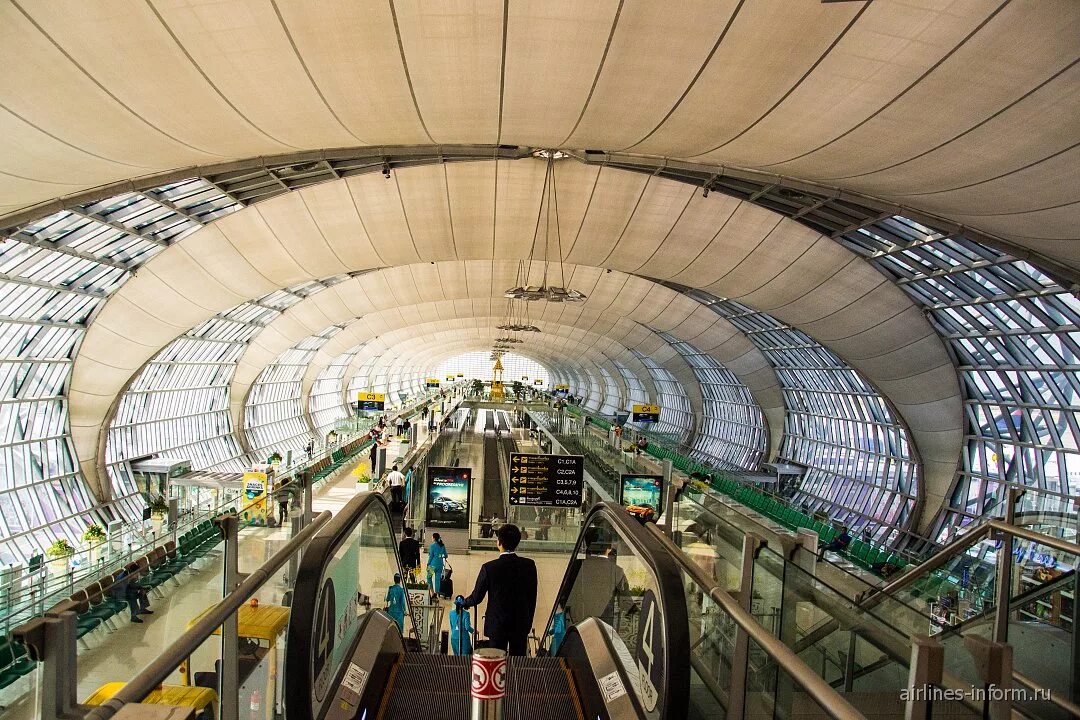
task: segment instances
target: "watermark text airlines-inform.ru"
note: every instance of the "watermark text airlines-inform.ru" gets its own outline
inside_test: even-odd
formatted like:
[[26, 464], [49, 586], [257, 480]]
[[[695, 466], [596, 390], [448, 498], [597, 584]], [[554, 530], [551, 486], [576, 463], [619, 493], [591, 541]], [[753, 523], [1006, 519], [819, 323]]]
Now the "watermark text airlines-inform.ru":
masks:
[[899, 697], [903, 702], [914, 701], [970, 701], [976, 703], [1009, 701], [1018, 702], [1047, 701], [1051, 700], [1051, 691], [1047, 689], [1007, 688], [992, 684], [985, 686], [973, 686], [967, 689], [957, 688], [946, 688], [930, 685], [902, 689]]

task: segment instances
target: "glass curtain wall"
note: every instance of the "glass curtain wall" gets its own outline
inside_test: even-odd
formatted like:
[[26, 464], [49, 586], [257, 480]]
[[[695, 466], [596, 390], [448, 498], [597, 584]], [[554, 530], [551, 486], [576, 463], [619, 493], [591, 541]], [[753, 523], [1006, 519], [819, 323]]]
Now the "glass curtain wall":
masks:
[[857, 371], [804, 333], [736, 301], [720, 299], [702, 291], [688, 290], [687, 294], [705, 304], [743, 331], [774, 367], [785, 398], [785, 428], [778, 459], [807, 467], [795, 500], [847, 524], [869, 529], [875, 537], [887, 535], [890, 526], [907, 527], [917, 496], [917, 468], [911, 457], [907, 431], [897, 420], [889, 404]]
[[245, 402], [245, 430], [253, 454], [260, 460], [276, 451], [284, 455], [289, 450], [302, 450], [312, 435], [301, 404], [301, 386], [306, 369], [317, 351], [331, 338], [342, 330], [342, 326], [334, 325], [315, 335], [310, 336], [282, 354], [272, 363], [266, 366], [252, 386]]
[[657, 403], [661, 408], [660, 419], [651, 430], [659, 434], [667, 436], [675, 443], [683, 443], [693, 429], [694, 420], [690, 404], [681, 384], [672, 374], [649, 357], [631, 349], [649, 372], [657, 389], [658, 394]]
[[691, 454], [696, 457], [733, 470], [756, 470], [766, 451], [766, 435], [763, 413], [746, 386], [730, 371], [713, 358], [687, 343], [678, 341], [671, 335], [660, 334], [690, 365], [700, 385], [703, 399], [703, 418]]
[[134, 503], [119, 494], [111, 504], [99, 507], [83, 481], [70, 440], [66, 391], [75, 352], [94, 313], [142, 264], [207, 222], [237, 210], [241, 205], [202, 179], [192, 178], [138, 192], [128, 192], [54, 213], [20, 227], [0, 231], [0, 340], [4, 344], [0, 362], [0, 420], [4, 428], [0, 445], [0, 562], [15, 562], [40, 553], [56, 539], [63, 538], [76, 542], [87, 525], [141, 513], [141, 503]]
[[923, 307], [951, 353], [960, 374], [965, 401], [965, 445], [953, 491], [947, 507], [934, 526], [942, 538], [950, 532], [949, 526], [965, 525], [983, 514], [1000, 515], [1007, 485], [1032, 487], [1072, 496], [1080, 487], [1080, 427], [1077, 422], [1080, 361], [1080, 302], [1071, 291], [1030, 264], [955, 233], [946, 233], [901, 216], [892, 216], [841, 236], [840, 241], [874, 265]]

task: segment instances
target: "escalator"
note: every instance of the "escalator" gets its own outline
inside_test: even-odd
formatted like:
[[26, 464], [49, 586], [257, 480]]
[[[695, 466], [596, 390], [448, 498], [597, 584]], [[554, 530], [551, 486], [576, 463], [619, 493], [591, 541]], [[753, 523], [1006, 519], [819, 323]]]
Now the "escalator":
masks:
[[[690, 717], [717, 717], [715, 700], [697, 698], [701, 713], [690, 714], [694, 687], [689, 659], [689, 623], [684, 579], [675, 558], [654, 535], [613, 504], [598, 504], [588, 514], [532, 657], [510, 658], [504, 707], [506, 720], [638, 718], [681, 720]], [[419, 650], [421, 637], [430, 634], [424, 607], [411, 607], [404, 620], [405, 633], [381, 607], [394, 573], [400, 571], [386, 500], [372, 493], [354, 498], [309, 544], [298, 571], [285, 659], [285, 715], [292, 720], [419, 718], [434, 720], [467, 717], [469, 702], [470, 659]]]

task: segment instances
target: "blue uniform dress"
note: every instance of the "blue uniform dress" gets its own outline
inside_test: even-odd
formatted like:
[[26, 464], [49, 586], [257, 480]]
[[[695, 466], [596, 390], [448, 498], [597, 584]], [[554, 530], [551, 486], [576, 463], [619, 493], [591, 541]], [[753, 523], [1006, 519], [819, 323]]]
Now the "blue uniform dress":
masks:
[[472, 629], [470, 611], [456, 608], [451, 610], [449, 614], [451, 647], [454, 655], [472, 655]]
[[427, 572], [427, 577], [428, 583], [435, 593], [439, 594], [442, 573], [445, 559], [448, 555], [445, 547], [437, 542], [433, 542], [428, 549]]
[[559, 611], [554, 614], [551, 630], [552, 640], [550, 644], [550, 653], [553, 655], [557, 654], [559, 648], [565, 638], [566, 632], [566, 618], [565, 611]]
[[399, 584], [394, 584], [388, 588], [385, 599], [387, 604], [387, 612], [394, 620], [403, 634], [404, 632], [404, 619], [407, 606], [407, 602], [405, 589]]

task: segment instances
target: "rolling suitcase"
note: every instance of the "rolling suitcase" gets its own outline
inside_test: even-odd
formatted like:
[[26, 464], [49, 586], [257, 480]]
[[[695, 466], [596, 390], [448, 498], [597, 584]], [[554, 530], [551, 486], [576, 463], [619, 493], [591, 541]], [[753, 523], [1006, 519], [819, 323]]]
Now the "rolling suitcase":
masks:
[[440, 581], [439, 595], [446, 599], [450, 599], [454, 597], [454, 588], [452, 576], [453, 571], [451, 565], [447, 564], [444, 567], [442, 577]]

